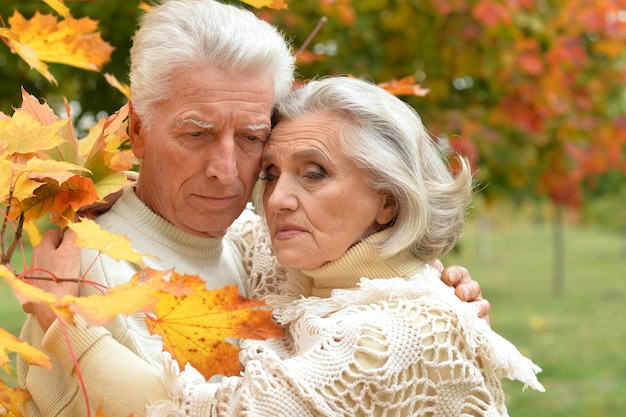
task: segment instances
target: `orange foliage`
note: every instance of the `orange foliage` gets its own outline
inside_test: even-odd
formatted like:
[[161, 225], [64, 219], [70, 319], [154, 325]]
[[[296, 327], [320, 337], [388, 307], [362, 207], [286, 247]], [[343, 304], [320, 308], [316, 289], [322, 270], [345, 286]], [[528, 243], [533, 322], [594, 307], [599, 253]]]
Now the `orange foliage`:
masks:
[[160, 294], [155, 316], [146, 319], [146, 323], [151, 333], [157, 333], [162, 336], [165, 349], [170, 352], [181, 368], [188, 362], [207, 378], [217, 374], [229, 376], [238, 375], [242, 369], [238, 360], [239, 348], [224, 339], [231, 338], [261, 339], [283, 337], [282, 329], [271, 320], [271, 311], [258, 308], [264, 305], [264, 301], [247, 299], [239, 295], [236, 285], [216, 290], [205, 290], [203, 281], [195, 276], [172, 274], [170, 280], [177, 283], [186, 283], [197, 290], [193, 294], [177, 295], [170, 292]]

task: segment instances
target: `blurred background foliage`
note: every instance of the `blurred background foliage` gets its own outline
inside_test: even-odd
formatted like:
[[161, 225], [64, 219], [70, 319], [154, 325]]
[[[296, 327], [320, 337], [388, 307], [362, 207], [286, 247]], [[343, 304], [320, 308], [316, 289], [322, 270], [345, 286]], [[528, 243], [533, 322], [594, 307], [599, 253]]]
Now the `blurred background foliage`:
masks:
[[[501, 197], [518, 202], [543, 197], [560, 206], [582, 208], [586, 201], [607, 192], [607, 181], [621, 189], [626, 186], [626, 97], [624, 85], [626, 78], [626, 0], [385, 0], [307, 0], [287, 2], [288, 10], [254, 9], [238, 0], [231, 3], [249, 8], [280, 28], [298, 50], [324, 15], [328, 19], [297, 61], [300, 81], [326, 75], [347, 74], [379, 82], [411, 75], [430, 92], [426, 97], [402, 97], [417, 109], [429, 129], [445, 145], [468, 156], [474, 165], [482, 196], [489, 205]], [[140, 11], [139, 0], [84, 0], [67, 2], [74, 16], [98, 19], [103, 39], [115, 46], [111, 61], [105, 64], [100, 74], [51, 63], [50, 67], [60, 85], [50, 84], [5, 47], [0, 47], [0, 78], [6, 81], [0, 84], [0, 110], [8, 114], [21, 100], [19, 86], [59, 107], [64, 96], [72, 103], [73, 113], [79, 127], [89, 126], [98, 115], [112, 113], [125, 103], [125, 97], [107, 84], [102, 73], [110, 73], [127, 83], [128, 53]], [[36, 0], [0, 1], [0, 15], [5, 23], [16, 8], [28, 18], [36, 11], [54, 13], [45, 3]], [[626, 205], [623, 196], [616, 196], [617, 207]], [[617, 226], [626, 227], [626, 218]]]

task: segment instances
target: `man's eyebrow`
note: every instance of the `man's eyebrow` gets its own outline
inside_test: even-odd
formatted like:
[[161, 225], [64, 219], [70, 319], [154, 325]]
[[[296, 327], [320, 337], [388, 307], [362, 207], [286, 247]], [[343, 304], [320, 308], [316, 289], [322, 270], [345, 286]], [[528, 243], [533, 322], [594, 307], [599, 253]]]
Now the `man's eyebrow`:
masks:
[[187, 119], [184, 119], [177, 125], [181, 127], [189, 124], [205, 129], [213, 129], [216, 127], [216, 123], [211, 123], [196, 119], [191, 118]]
[[271, 125], [267, 123], [262, 123], [258, 124], [253, 124], [244, 126], [244, 129], [251, 130], [263, 130], [270, 131], [271, 127]]
[[[217, 127], [217, 123], [208, 122], [196, 119], [191, 118], [185, 119], [181, 121], [178, 125], [182, 127], [183, 126], [191, 124], [200, 128], [207, 129], [213, 129]], [[259, 130], [268, 131], [268, 133], [271, 129], [271, 125], [268, 123], [261, 123], [257, 124], [252, 124], [242, 127], [246, 130], [251, 130], [255, 131]]]

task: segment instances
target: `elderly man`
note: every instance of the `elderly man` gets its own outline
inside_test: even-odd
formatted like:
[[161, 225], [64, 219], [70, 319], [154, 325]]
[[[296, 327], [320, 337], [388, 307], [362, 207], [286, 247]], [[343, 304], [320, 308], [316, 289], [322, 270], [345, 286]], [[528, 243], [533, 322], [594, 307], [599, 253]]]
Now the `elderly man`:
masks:
[[[278, 272], [267, 246], [259, 220], [253, 212], [245, 209], [258, 177], [263, 145], [270, 132], [272, 106], [289, 92], [293, 80], [294, 60], [289, 48], [277, 30], [245, 10], [208, 0], [170, 0], [156, 7], [143, 18], [131, 51], [130, 81], [132, 94], [129, 133], [133, 152], [141, 161], [141, 174], [134, 190], [127, 190], [108, 212], [97, 218], [98, 223], [107, 230], [127, 235], [138, 252], [151, 254], [157, 259], [146, 259], [146, 265], [158, 269], [176, 268], [177, 272], [200, 275], [211, 289], [235, 283], [245, 295], [260, 296], [275, 289], [272, 272]], [[75, 416], [87, 414], [82, 391], [71, 376], [71, 364], [61, 363], [53, 357], [54, 368], [49, 371], [18, 360], [18, 379], [20, 386], [31, 391], [25, 412], [28, 416]], [[116, 317], [106, 328], [117, 341], [160, 371], [161, 339], [149, 334], [141, 315]], [[80, 257], [81, 273], [86, 273], [86, 279], [110, 287], [127, 282], [136, 271], [136, 266], [99, 256], [91, 251], [83, 251]], [[52, 340], [46, 330], [52, 320], [36, 310], [37, 316], [28, 316], [20, 337], [40, 349], [63, 340]], [[465, 283], [471, 298], [481, 298], [479, 288], [463, 268], [451, 269]], [[145, 411], [125, 408], [125, 404], [117, 404], [115, 409], [141, 416]], [[60, 238], [49, 234], [42, 245], [58, 245]], [[86, 388], [111, 392], [111, 402], [115, 403], [114, 386]], [[99, 291], [91, 285], [81, 287], [81, 296]], [[51, 251], [48, 259], [53, 262], [63, 258]], [[488, 312], [488, 303], [482, 301], [481, 307]], [[90, 404], [93, 414], [100, 404]], [[151, 392], [143, 386], [142, 393]], [[155, 385], [155, 391], [165, 389]]]

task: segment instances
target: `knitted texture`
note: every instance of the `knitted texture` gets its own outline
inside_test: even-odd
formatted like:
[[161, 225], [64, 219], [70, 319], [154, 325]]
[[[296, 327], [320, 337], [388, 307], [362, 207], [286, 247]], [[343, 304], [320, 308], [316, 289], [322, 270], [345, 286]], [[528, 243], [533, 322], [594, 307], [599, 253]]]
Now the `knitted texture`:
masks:
[[[244, 417], [295, 416], [508, 416], [500, 380], [504, 378], [516, 379], [538, 390], [544, 390], [534, 374], [541, 370], [521, 354], [514, 346], [491, 330], [486, 322], [478, 318], [476, 308], [457, 299], [450, 288], [444, 285], [435, 269], [424, 265], [411, 278], [362, 279], [357, 290], [335, 290], [329, 298], [298, 296], [304, 274], [290, 271], [288, 279], [280, 286], [280, 293], [266, 297], [276, 318], [286, 329], [285, 340], [243, 341], [240, 358], [245, 369], [241, 376], [225, 378], [220, 384], [199, 384], [183, 382], [184, 389], [179, 389], [171, 408], [182, 410], [189, 416], [240, 416]], [[352, 256], [354, 262], [368, 263], [368, 259]]]

